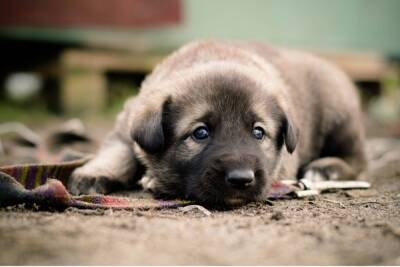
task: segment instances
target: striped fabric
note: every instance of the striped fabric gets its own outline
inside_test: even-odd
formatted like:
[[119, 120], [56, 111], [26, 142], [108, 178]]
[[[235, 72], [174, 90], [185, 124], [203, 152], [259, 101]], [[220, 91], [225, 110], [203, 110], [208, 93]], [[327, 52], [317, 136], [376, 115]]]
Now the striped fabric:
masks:
[[89, 159], [84, 158], [83, 159], [55, 164], [30, 164], [16, 165], [0, 167], [0, 207], [9, 206], [25, 203], [26, 204], [36, 204], [46, 209], [63, 209], [71, 207], [91, 209], [106, 208], [132, 210], [141, 210], [171, 208], [175, 208], [189, 203], [190, 202], [177, 200], [173, 201], [164, 201], [152, 199], [140, 199], [98, 195], [72, 196], [68, 193], [65, 187], [73, 170], [85, 164]]
[[27, 189], [33, 189], [37, 187], [46, 183], [47, 178], [51, 177], [55, 178], [59, 180], [65, 185], [73, 170], [81, 166], [89, 160], [85, 158], [77, 160], [63, 163], [53, 164], [33, 164], [15, 165], [0, 167], [0, 171], [7, 174], [11, 176], [22, 185]]

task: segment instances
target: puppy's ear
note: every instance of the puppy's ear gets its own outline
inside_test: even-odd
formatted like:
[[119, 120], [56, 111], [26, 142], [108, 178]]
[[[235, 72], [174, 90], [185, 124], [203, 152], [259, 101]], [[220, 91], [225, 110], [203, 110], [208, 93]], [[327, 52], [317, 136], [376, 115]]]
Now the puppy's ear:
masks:
[[289, 153], [293, 153], [297, 145], [299, 137], [299, 132], [298, 128], [296, 124], [293, 120], [290, 110], [283, 109], [276, 99], [270, 99], [267, 105], [268, 109], [267, 113], [271, 114], [277, 123], [277, 127], [276, 144], [280, 150], [285, 143], [286, 149]]
[[131, 132], [131, 137], [142, 149], [148, 153], [153, 154], [160, 152], [164, 150], [166, 146], [166, 118], [168, 111], [168, 107], [171, 101], [169, 96], [162, 104], [159, 108], [150, 107], [151, 109], [140, 117], [138, 121], [134, 123], [133, 128]]
[[289, 115], [284, 115], [282, 120], [282, 124], [281, 133], [286, 146], [286, 148], [289, 153], [293, 153], [297, 145], [298, 141], [299, 133], [298, 129], [294, 124], [292, 120]]
[[299, 132], [297, 127], [293, 121], [292, 117], [290, 112], [285, 112], [281, 107], [281, 106], [276, 103], [272, 102], [270, 107], [274, 106], [273, 114], [276, 114], [276, 118], [278, 122], [277, 145], [280, 149], [285, 143], [286, 149], [289, 153], [293, 153], [296, 147], [298, 142]]

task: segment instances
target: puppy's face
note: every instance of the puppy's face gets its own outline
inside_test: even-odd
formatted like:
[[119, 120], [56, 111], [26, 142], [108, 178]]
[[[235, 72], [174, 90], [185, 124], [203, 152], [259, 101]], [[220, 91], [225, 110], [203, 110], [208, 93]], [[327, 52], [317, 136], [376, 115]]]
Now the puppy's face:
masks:
[[294, 151], [297, 140], [297, 134], [289, 119], [273, 97], [262, 92], [255, 83], [242, 78], [208, 77], [207, 83], [195, 82], [181, 94], [166, 98], [162, 104], [159, 113], [155, 112], [140, 123], [140, 127], [133, 129], [132, 136], [140, 148], [140, 154], [148, 170], [148, 175], [154, 179], [154, 192], [162, 197], [181, 197], [209, 203], [238, 204], [264, 198], [278, 170], [281, 151], [284, 146], [290, 152]]

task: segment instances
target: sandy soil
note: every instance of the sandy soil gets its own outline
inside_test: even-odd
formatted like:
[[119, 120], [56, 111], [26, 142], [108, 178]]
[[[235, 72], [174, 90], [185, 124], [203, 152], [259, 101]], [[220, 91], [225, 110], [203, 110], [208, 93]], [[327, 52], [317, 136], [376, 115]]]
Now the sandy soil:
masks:
[[210, 216], [195, 210], [186, 213], [180, 209], [172, 210], [137, 212], [102, 210], [84, 210], [70, 209], [61, 213], [28, 210], [22, 207], [14, 207], [0, 210], [0, 264], [15, 265], [27, 264], [32, 265], [74, 265], [78, 264], [91, 265], [159, 264], [216, 265], [230, 264], [235, 265], [292, 265], [296, 264], [307, 265], [400, 265], [400, 154], [400, 141], [375, 140], [369, 143], [370, 155], [374, 155], [369, 179], [374, 186], [370, 190], [337, 191], [306, 199], [296, 200], [275, 201], [270, 203], [253, 203], [237, 209], [220, 211], [211, 210]]

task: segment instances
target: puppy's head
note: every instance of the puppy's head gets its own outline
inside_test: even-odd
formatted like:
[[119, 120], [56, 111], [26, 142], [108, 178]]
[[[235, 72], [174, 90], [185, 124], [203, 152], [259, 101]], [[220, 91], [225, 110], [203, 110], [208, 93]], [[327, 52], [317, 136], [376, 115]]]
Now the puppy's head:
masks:
[[260, 85], [248, 77], [220, 75], [214, 73], [206, 78], [194, 79], [177, 90], [174, 95], [164, 97], [158, 104], [151, 107], [133, 124], [132, 137], [137, 145], [137, 152], [144, 162], [148, 170], [147, 175], [154, 179], [154, 192], [161, 197], [182, 197], [210, 203], [236, 204], [264, 198], [279, 169], [280, 156], [283, 149], [291, 153], [295, 150], [298, 135], [289, 113], [283, 110], [277, 99]]

